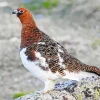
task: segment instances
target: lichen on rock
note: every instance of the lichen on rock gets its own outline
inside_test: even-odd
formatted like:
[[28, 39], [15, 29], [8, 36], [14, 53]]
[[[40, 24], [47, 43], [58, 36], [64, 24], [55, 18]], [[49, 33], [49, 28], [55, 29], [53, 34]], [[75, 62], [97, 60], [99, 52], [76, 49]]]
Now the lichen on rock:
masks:
[[74, 83], [76, 82], [74, 81], [67, 81], [66, 83], [66, 81], [59, 83], [58, 82], [55, 86], [55, 89], [49, 92], [44, 94], [42, 93], [37, 93], [39, 92], [29, 94], [16, 99], [17, 100], [100, 100], [100, 77], [94, 77], [90, 78], [83, 79], [79, 82]]

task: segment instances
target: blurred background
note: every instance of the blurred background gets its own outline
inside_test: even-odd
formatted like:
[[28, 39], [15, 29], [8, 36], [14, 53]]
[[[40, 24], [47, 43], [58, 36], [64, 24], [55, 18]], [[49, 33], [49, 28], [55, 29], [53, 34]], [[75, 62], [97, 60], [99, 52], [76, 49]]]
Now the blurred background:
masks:
[[24, 94], [36, 91], [36, 90], [40, 90], [44, 87], [43, 83], [38, 80], [32, 76], [30, 72], [27, 71], [23, 66], [20, 59], [19, 54], [20, 37], [21, 25], [18, 18], [14, 15], [11, 14], [13, 10], [18, 8], [19, 7], [25, 7], [29, 9], [33, 14], [33, 16], [39, 28], [54, 39], [62, 44], [71, 54], [79, 59], [83, 62], [87, 64], [93, 65], [99, 67], [100, 67], [100, 0], [23, 0], [0, 0], [0, 100], [12, 100], [17, 97]]

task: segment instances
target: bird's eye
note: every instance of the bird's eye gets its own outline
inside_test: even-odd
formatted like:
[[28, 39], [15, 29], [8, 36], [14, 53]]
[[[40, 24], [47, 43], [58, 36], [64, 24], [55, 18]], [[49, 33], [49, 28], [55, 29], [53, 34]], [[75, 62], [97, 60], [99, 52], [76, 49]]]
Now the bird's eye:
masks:
[[23, 10], [19, 10], [19, 13], [24, 13], [24, 11]]

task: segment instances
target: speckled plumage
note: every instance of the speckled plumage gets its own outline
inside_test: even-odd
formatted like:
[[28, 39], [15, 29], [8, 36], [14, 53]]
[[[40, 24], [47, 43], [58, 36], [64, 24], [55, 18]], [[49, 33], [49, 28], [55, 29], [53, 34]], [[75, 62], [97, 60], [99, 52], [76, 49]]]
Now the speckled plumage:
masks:
[[[89, 68], [91, 69], [90, 71], [96, 71], [95, 73], [97, 72], [98, 75], [100, 72], [98, 72], [99, 70], [97, 68], [88, 66], [89, 65], [84, 64], [80, 61], [74, 57], [69, 54], [65, 48], [55, 41], [48, 36], [37, 28], [33, 30], [34, 31], [30, 33], [33, 34], [33, 38], [34, 37], [33, 39], [30, 35], [30, 39], [28, 36], [27, 42], [26, 40], [27, 44], [29, 43], [30, 45], [31, 43], [32, 39], [33, 41], [37, 38], [35, 37], [40, 37], [38, 39], [40, 40], [37, 42], [32, 42], [32, 45], [29, 46], [26, 51], [25, 53], [28, 57], [27, 59], [31, 61], [33, 61], [38, 58], [35, 57], [34, 51], [36, 51], [40, 53], [41, 55], [42, 56], [46, 58], [46, 62], [48, 63], [48, 67], [50, 67], [46, 69], [51, 69], [52, 72], [55, 73], [58, 71], [60, 74], [64, 75], [66, 74], [62, 71], [67, 69], [70, 72], [88, 71], [89, 71]], [[63, 61], [61, 63], [62, 65], [59, 64], [59, 58], [60, 56]], [[43, 69], [41, 70], [45, 70], [45, 67], [47, 66], [39, 66]], [[64, 68], [63, 66], [64, 64]], [[34, 35], [35, 33], [35, 36]]]
[[[45, 87], [45, 91], [47, 91], [53, 89], [55, 82], [56, 79], [61, 78], [66, 78], [76, 80], [78, 80], [82, 78], [91, 76], [96, 74], [100, 76], [100, 68], [99, 68], [92, 66], [87, 65], [83, 63], [76, 58], [69, 54], [66, 49], [57, 42], [52, 39], [38, 28], [35, 23], [30, 13], [27, 9], [23, 8], [19, 8], [17, 14], [22, 24], [21, 40], [20, 53], [21, 58], [24, 65], [34, 76], [38, 78], [44, 82], [46, 86]], [[50, 84], [51, 86], [51, 87], [49, 86]], [[19, 13], [22, 12], [24, 13]], [[92, 74], [89, 74], [90, 73]]]

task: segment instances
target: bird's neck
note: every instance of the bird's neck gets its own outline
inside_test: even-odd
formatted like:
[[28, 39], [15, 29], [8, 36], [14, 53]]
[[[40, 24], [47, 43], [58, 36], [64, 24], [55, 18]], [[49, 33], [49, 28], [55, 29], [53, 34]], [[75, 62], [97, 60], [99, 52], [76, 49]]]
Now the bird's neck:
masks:
[[23, 19], [25, 20], [21, 19], [20, 22], [21, 20], [22, 28], [29, 26], [35, 28], [37, 27], [35, 21], [32, 19], [25, 19], [27, 20]]
[[39, 32], [39, 30], [36, 25], [33, 21], [27, 21], [29, 22], [26, 21], [23, 25], [22, 23], [22, 27], [21, 38], [21, 44], [20, 48], [23, 48], [28, 47], [39, 41], [41, 38], [41, 32]]
[[35, 23], [34, 19], [33, 19], [31, 14], [23, 14], [25, 15], [18, 16], [20, 21], [22, 25], [22, 27], [26, 25], [29, 25], [32, 24], [30, 25], [36, 27], [36, 23]]

